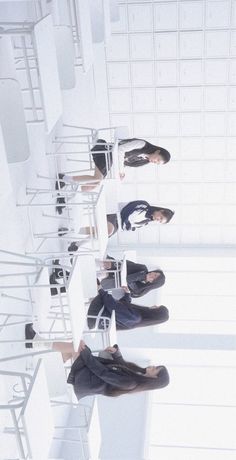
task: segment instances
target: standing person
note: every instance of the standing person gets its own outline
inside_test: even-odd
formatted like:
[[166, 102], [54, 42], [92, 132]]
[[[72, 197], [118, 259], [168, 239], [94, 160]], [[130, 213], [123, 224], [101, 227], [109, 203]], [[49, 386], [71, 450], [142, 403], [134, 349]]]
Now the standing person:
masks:
[[[134, 139], [126, 139], [119, 141], [118, 146], [119, 167], [121, 180], [125, 176], [124, 167], [139, 167], [150, 163], [152, 164], [161, 165], [167, 163], [171, 157], [169, 152], [165, 149], [152, 144], [142, 139], [132, 138]], [[97, 186], [106, 176], [112, 164], [112, 151], [108, 152], [108, 163], [106, 160], [106, 154], [103, 152], [108, 151], [108, 145], [106, 141], [102, 139], [98, 139], [97, 143], [91, 150], [95, 166], [94, 175], [80, 175], [72, 176], [60, 173], [59, 176], [59, 181], [56, 181], [56, 189], [61, 189], [67, 184], [73, 184], [92, 181], [92, 183], [88, 183], [81, 187], [82, 191], [90, 191], [97, 187]]]
[[[90, 349], [86, 346], [85, 342], [81, 339], [78, 351], [75, 351], [72, 343], [62, 342], [55, 342], [52, 344], [45, 344], [45, 347], [62, 353], [64, 362], [72, 358], [74, 360], [67, 382], [73, 385], [76, 396], [78, 400], [89, 395], [100, 394], [113, 397], [128, 394], [162, 388], [169, 384], [169, 375], [166, 367], [162, 365], [156, 366], [149, 366], [145, 368], [140, 367], [136, 364], [125, 361], [117, 345], [106, 348], [105, 353], [106, 358], [93, 356]], [[34, 348], [42, 347], [42, 338], [34, 331], [32, 323], [25, 325], [25, 336], [26, 340], [31, 340], [32, 344], [26, 343], [30, 345]]]

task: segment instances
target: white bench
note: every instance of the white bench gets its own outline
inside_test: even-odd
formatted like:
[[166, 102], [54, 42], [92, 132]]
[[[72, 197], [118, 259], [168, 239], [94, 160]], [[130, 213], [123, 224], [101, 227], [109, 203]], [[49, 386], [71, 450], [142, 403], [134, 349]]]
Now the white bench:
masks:
[[17, 80], [10, 78], [0, 78], [0, 121], [8, 163], [13, 163], [24, 162], [28, 160], [30, 156], [30, 149], [28, 139], [28, 135], [23, 105], [21, 90]]
[[[34, 23], [20, 22], [0, 22], [1, 31], [1, 35], [9, 35], [14, 37], [15, 46], [22, 51], [22, 56], [15, 54], [16, 60], [16, 65], [19, 71], [24, 71], [27, 77], [28, 89], [31, 100], [31, 107], [24, 107], [32, 112], [34, 121], [42, 121], [42, 110], [48, 134], [52, 130], [59, 119], [62, 115], [62, 104], [57, 62], [56, 51], [52, 20], [51, 16], [48, 15], [39, 21]], [[36, 70], [39, 74], [38, 83], [36, 87], [32, 77], [32, 70]], [[38, 92], [40, 93], [41, 105], [37, 101]], [[28, 52], [30, 47], [31, 56]], [[32, 61], [34, 64], [32, 67]]]
[[32, 377], [28, 376], [30, 379], [30, 383], [27, 387], [27, 374], [20, 372], [0, 371], [0, 375], [8, 377], [18, 377], [23, 381], [24, 397], [20, 399], [16, 398], [15, 403], [13, 402], [0, 405], [0, 411], [10, 411], [12, 415], [13, 427], [5, 428], [6, 433], [15, 435], [17, 442], [19, 455], [21, 459], [26, 459], [31, 458], [35, 460], [40, 460], [48, 458], [50, 448], [54, 432], [54, 426], [50, 402], [44, 369], [41, 360], [39, 360]]

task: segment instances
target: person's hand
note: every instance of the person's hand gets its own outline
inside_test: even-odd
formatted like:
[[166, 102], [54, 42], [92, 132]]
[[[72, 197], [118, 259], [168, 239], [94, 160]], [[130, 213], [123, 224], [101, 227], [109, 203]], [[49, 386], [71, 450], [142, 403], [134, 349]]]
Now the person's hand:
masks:
[[121, 286], [121, 287], [126, 293], [130, 293], [130, 291], [128, 287], [129, 286]]
[[81, 340], [78, 348], [78, 352], [79, 352], [83, 351], [86, 347], [86, 345], [84, 341], [82, 340]]
[[111, 269], [112, 263], [113, 262], [108, 261], [104, 261], [103, 264], [104, 269]]
[[124, 171], [123, 173], [119, 173], [120, 180], [123, 180], [125, 176], [125, 175]]
[[112, 353], [112, 354], [116, 352], [117, 350], [117, 348], [113, 347], [108, 347], [103, 351], [106, 351]]

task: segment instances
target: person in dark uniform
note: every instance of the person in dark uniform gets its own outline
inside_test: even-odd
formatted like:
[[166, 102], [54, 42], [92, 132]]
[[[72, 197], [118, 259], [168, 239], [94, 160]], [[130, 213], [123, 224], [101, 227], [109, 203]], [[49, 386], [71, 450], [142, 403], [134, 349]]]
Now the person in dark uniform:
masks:
[[[169, 317], [168, 309], [163, 305], [159, 306], [155, 305], [151, 307], [143, 306], [131, 303], [131, 297], [127, 287], [123, 288], [125, 292], [124, 296], [118, 300], [112, 297], [113, 296], [100, 287], [97, 295], [90, 304], [88, 311], [88, 316], [87, 320], [88, 326], [91, 330], [95, 325], [96, 319], [89, 316], [96, 317], [102, 312], [102, 317], [110, 318], [113, 310], [115, 311], [116, 325], [116, 330], [126, 330], [160, 324], [161, 323], [168, 321]], [[101, 319], [99, 325], [102, 330], [105, 326], [104, 319]]]
[[117, 345], [106, 348], [100, 357], [93, 356], [90, 350], [82, 339], [77, 351], [74, 350], [73, 343], [64, 342], [42, 343], [43, 338], [34, 331], [32, 322], [25, 325], [25, 337], [28, 342], [25, 346], [34, 348], [43, 347], [61, 352], [64, 362], [70, 359], [74, 359], [68, 378], [68, 383], [72, 384], [78, 400], [89, 395], [100, 394], [113, 397], [119, 395], [151, 390], [166, 387], [169, 383], [169, 375], [166, 367], [162, 365], [143, 368], [133, 363], [128, 362], [124, 360]]
[[[126, 278], [131, 297], [136, 298], [140, 297], [146, 294], [150, 291], [154, 289], [158, 289], [165, 284], [165, 275], [161, 269], [149, 270], [146, 265], [127, 260], [126, 262], [127, 278]], [[113, 258], [109, 256], [106, 256], [106, 260], [104, 266], [105, 269], [108, 273], [107, 277], [100, 280], [102, 288], [107, 290], [115, 288], [115, 276], [114, 271], [118, 270], [118, 274], [121, 267], [121, 262], [117, 261]]]
[[96, 357], [92, 355], [91, 351], [83, 341], [80, 345], [80, 354], [73, 364], [67, 382], [73, 385], [75, 394], [78, 400], [89, 395], [100, 394], [111, 397], [115, 397], [126, 394], [131, 394], [139, 392], [153, 390], [165, 387], [169, 384], [169, 375], [166, 367], [162, 365], [156, 366], [150, 366], [143, 368], [133, 363], [128, 362], [124, 360], [118, 346], [108, 347], [105, 351], [110, 354], [109, 358]]

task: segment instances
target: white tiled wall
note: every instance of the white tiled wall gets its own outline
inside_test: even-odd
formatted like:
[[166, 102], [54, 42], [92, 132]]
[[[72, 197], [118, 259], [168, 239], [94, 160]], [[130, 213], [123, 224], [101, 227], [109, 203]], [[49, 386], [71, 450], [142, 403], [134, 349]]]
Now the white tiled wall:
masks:
[[[158, 169], [150, 165], [140, 169], [126, 170], [126, 178], [121, 187], [122, 200], [145, 199], [155, 204], [173, 208], [176, 212], [172, 222], [168, 226], [147, 228], [134, 232], [132, 236], [123, 234], [119, 238], [121, 243], [135, 245], [139, 242], [158, 242], [162, 244], [236, 244], [235, 222], [236, 198], [235, 192], [236, 166], [236, 31], [236, 0], [183, 0], [179, 1], [131, 0], [119, 0], [120, 22], [113, 23], [111, 44], [106, 51], [110, 121], [112, 125], [128, 125], [131, 137], [142, 137], [170, 150], [173, 159], [170, 163]], [[129, 182], [136, 183], [135, 187], [128, 186]]]

